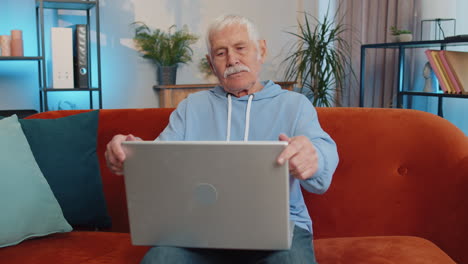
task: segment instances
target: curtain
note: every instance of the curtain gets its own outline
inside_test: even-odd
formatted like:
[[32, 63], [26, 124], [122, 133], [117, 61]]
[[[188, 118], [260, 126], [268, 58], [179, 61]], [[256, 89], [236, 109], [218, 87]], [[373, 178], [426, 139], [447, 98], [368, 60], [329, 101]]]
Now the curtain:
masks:
[[[337, 13], [348, 29], [341, 35], [351, 45], [351, 60], [344, 86], [341, 90], [337, 91], [337, 106], [359, 106], [359, 93], [361, 44], [370, 44], [391, 42], [390, 27], [394, 25], [400, 28], [410, 29], [413, 33], [413, 38], [419, 36], [418, 13], [420, 2], [416, 0], [337, 0]], [[367, 49], [366, 58], [365, 78], [364, 101], [364, 107], [395, 107], [397, 83], [397, 68], [398, 58], [396, 49]], [[408, 71], [414, 71], [415, 67], [411, 66], [414, 60], [411, 50], [407, 50], [406, 58], [409, 64]], [[416, 76], [410, 73], [405, 73], [405, 82], [413, 82], [410, 76]]]

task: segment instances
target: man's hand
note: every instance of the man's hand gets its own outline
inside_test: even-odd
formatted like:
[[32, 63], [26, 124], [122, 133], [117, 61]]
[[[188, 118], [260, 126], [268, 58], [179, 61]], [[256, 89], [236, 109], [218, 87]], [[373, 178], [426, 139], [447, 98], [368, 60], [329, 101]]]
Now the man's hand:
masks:
[[278, 157], [277, 162], [282, 166], [287, 159], [289, 162], [289, 172], [296, 178], [302, 180], [306, 179], [311, 178], [318, 169], [318, 158], [317, 153], [315, 148], [308, 138], [304, 136], [299, 136], [290, 138], [284, 134], [280, 134], [279, 139], [281, 141], [286, 141], [290, 143], [288, 145]]
[[122, 142], [127, 141], [141, 141], [141, 139], [134, 136], [130, 134], [128, 135], [122, 135], [120, 134], [113, 137], [113, 138], [107, 145], [105, 156], [108, 168], [114, 173], [119, 175], [123, 174], [123, 163], [126, 158], [126, 155], [122, 147]]

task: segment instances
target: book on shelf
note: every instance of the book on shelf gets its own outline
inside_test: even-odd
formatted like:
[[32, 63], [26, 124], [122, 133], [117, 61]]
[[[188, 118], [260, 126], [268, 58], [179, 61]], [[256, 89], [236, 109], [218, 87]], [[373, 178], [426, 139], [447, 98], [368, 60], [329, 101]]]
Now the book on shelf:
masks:
[[454, 94], [468, 94], [468, 75], [466, 71], [468, 68], [468, 52], [464, 52], [441, 50], [435, 50], [427, 49], [425, 53], [438, 80], [441, 88], [445, 93]]
[[456, 91], [452, 82], [449, 77], [448, 70], [443, 64], [441, 58], [441, 52], [440, 50], [438, 51], [432, 52], [433, 55], [437, 64], [439, 65], [442, 77], [446, 83], [447, 85], [448, 93], [451, 94], [455, 94], [456, 92]]
[[88, 64], [89, 66], [88, 57], [88, 49], [89, 51], [88, 42], [88, 26], [85, 24], [78, 24], [72, 26], [74, 31], [73, 38], [73, 56], [74, 78], [74, 82], [75, 88], [89, 88], [89, 77]]
[[460, 90], [460, 93], [464, 94], [468, 94], [468, 52], [452, 51], [443, 51], [442, 53], [446, 60], [450, 71], [452, 72]]
[[461, 92], [459, 82], [456, 77], [454, 72], [450, 66], [448, 61], [445, 55], [445, 51], [443, 50], [442, 50], [438, 52], [438, 55], [440, 59], [441, 64], [445, 71], [446, 71], [449, 83], [453, 90], [452, 92], [458, 94], [462, 93]]
[[444, 93], [451, 93], [451, 88], [449, 85], [448, 77], [441, 64], [440, 60], [441, 59], [436, 56], [437, 55], [439, 51], [437, 50], [433, 50], [429, 49], [425, 51], [426, 57], [427, 57], [432, 68], [436, 76], [439, 81], [439, 84]]
[[52, 88], [65, 88], [69, 89], [74, 87], [73, 68], [73, 54], [72, 45], [73, 40], [72, 35], [72, 31], [70, 28], [56, 27], [51, 27], [51, 33], [52, 71]]
[[84, 24], [79, 24], [66, 27], [53, 27], [51, 30], [52, 66], [53, 82], [53, 88], [89, 88], [89, 61], [88, 54], [89, 50], [88, 25]]

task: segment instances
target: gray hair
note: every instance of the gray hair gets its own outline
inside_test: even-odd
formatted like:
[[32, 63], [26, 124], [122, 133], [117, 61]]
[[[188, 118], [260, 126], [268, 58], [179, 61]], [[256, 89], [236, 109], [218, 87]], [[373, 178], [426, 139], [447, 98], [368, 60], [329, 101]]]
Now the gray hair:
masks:
[[246, 27], [250, 40], [254, 41], [258, 52], [259, 45], [258, 44], [259, 36], [257, 28], [251, 20], [243, 16], [237, 15], [229, 14], [227, 15], [223, 15], [217, 18], [212, 22], [208, 28], [207, 33], [205, 38], [208, 52], [208, 53], [211, 58], [211, 45], [210, 38], [212, 34], [220, 31], [226, 27], [232, 25], [241, 25]]

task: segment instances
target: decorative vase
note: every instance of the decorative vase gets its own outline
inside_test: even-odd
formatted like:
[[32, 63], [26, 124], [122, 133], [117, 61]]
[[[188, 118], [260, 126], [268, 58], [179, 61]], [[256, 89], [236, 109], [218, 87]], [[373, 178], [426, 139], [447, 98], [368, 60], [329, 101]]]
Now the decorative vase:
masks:
[[22, 31], [20, 30], [11, 30], [11, 56], [24, 56], [23, 48], [23, 44]]
[[404, 33], [406, 34], [395, 35], [393, 36], [394, 38], [394, 42], [407, 42], [412, 41], [412, 34], [408, 33]]
[[172, 85], [176, 84], [177, 65], [172, 65], [174, 66], [158, 66], [158, 71], [157, 69], [158, 77], [158, 81], [160, 85]]
[[1, 35], [0, 38], [0, 47], [2, 51], [2, 56], [11, 56], [11, 37], [8, 35]]

